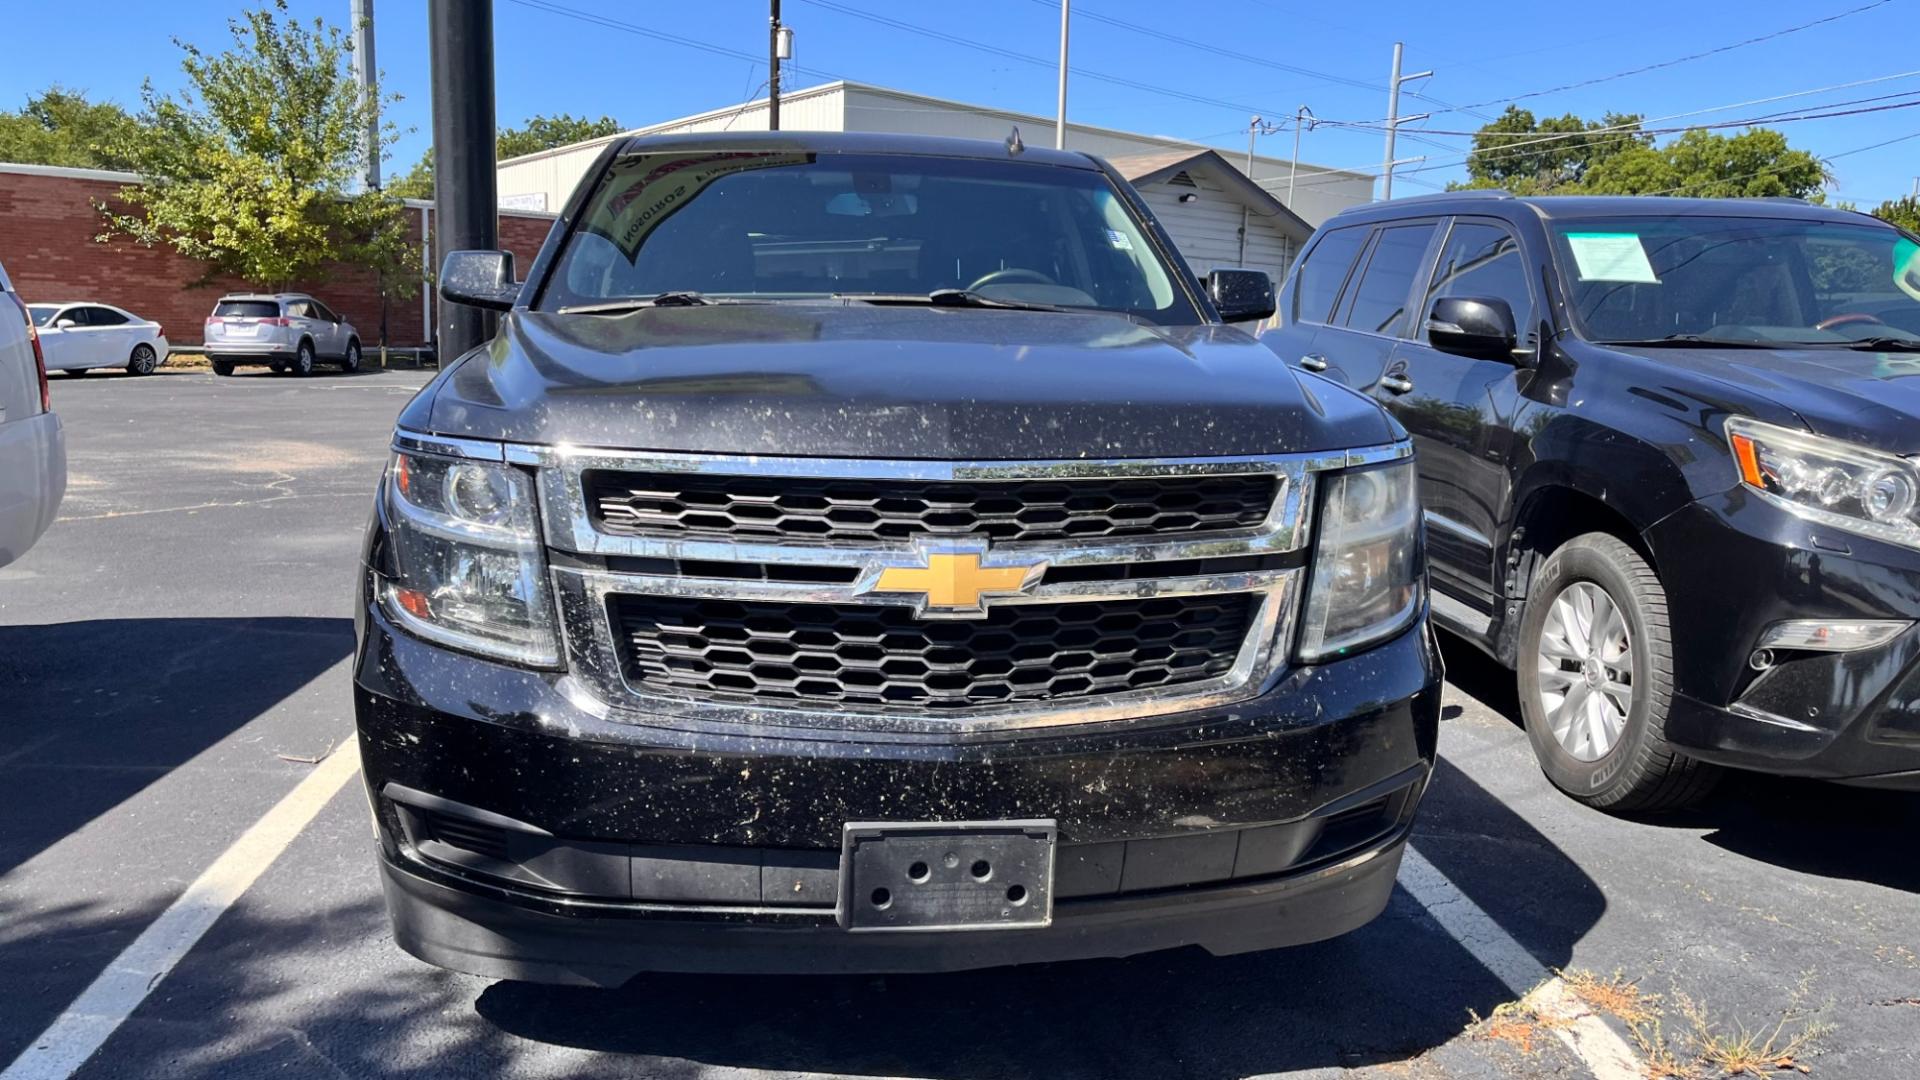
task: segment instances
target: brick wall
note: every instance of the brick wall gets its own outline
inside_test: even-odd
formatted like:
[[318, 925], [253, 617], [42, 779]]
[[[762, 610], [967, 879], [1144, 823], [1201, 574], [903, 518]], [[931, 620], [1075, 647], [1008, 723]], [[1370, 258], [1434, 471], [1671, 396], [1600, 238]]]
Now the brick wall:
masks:
[[[14, 171], [0, 165], [0, 261], [26, 302], [100, 301], [118, 306], [161, 323], [172, 345], [199, 345], [204, 322], [220, 295], [258, 287], [235, 279], [221, 279], [205, 286], [187, 287], [204, 273], [203, 265], [162, 247], [148, 249], [120, 239], [104, 245], [93, 240], [101, 229], [94, 202], [112, 200], [126, 181], [112, 177], [102, 178]], [[355, 325], [369, 349], [378, 344], [381, 306], [373, 273], [342, 266], [323, 281], [292, 286], [317, 296]], [[501, 240], [523, 270], [531, 263], [551, 225], [550, 216], [505, 214], [500, 217]], [[387, 312], [388, 344], [401, 347], [426, 344], [418, 284], [413, 297], [390, 299]], [[422, 210], [408, 208], [409, 240], [419, 243]]]

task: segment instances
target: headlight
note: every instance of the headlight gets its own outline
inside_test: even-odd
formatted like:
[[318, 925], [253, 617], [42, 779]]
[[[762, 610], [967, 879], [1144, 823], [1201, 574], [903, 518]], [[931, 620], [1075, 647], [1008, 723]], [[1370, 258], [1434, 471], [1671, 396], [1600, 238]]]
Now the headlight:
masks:
[[463, 650], [535, 666], [558, 664], [557, 636], [536, 518], [531, 477], [510, 465], [399, 453], [393, 457], [386, 484], [394, 576], [381, 583], [381, 601], [392, 617], [413, 634]]
[[1845, 530], [1909, 546], [1920, 546], [1920, 523], [1915, 513], [1920, 494], [1920, 474], [1909, 460], [1803, 432], [1733, 416], [1726, 421], [1726, 432], [1742, 482], [1800, 516]]
[[1369, 645], [1404, 629], [1417, 617], [1422, 579], [1419, 552], [1419, 513], [1414, 466], [1410, 459], [1393, 464], [1331, 474], [1321, 482], [1318, 531], [1299, 652], [1302, 662], [1321, 660]]

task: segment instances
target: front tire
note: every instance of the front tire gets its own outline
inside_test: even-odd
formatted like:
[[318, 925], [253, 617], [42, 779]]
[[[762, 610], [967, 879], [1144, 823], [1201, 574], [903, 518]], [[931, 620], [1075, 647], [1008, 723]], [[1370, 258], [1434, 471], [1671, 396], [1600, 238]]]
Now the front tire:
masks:
[[299, 346], [290, 366], [293, 375], [305, 377], [312, 374], [315, 360], [313, 348], [310, 342], [302, 341]]
[[233, 375], [236, 364], [232, 361], [221, 361], [218, 360], [210, 362], [213, 372], [216, 376], [225, 377]]
[[130, 375], [143, 376], [152, 374], [158, 367], [158, 357], [152, 346], [143, 343], [134, 348], [129, 359], [126, 369]]
[[341, 362], [341, 369], [343, 373], [354, 373], [360, 369], [362, 359], [360, 343], [356, 340], [350, 340], [345, 353]]
[[1575, 799], [1615, 813], [1673, 810], [1697, 803], [1710, 792], [1721, 771], [1677, 752], [1664, 737], [1673, 698], [1671, 637], [1665, 593], [1655, 572], [1633, 548], [1610, 534], [1592, 532], [1569, 541], [1549, 556], [1533, 580], [1519, 640], [1519, 695], [1523, 719], [1537, 757], [1549, 781]]

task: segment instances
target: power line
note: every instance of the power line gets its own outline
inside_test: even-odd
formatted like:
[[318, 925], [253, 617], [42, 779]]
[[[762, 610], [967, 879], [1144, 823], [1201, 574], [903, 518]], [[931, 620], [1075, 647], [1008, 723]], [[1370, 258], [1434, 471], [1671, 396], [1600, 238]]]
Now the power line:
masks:
[[[933, 39], [1050, 69], [1058, 68], [1057, 60], [1011, 50], [827, 0], [800, 0], [809, 5]], [[1077, 76], [1171, 98], [1253, 114], [1278, 114], [1284, 111], [1214, 98], [1079, 67], [1070, 67], [1068, 71]]]
[[1773, 40], [1857, 15], [1886, 5], [1893, 0], [1875, 0], [1869, 3], [1831, 15], [1762, 35], [1695, 53], [1602, 76], [1508, 97], [1479, 102], [1445, 111], [1461, 111], [1511, 103], [1586, 87], [1671, 67]]
[[[766, 57], [671, 34], [653, 28], [619, 20], [545, 0], [511, 0], [511, 2], [526, 8], [565, 17], [718, 55], [747, 60], [757, 65], [766, 64]], [[802, 65], [786, 61], [793, 68], [832, 79], [845, 80], [846, 76], [808, 65]]]

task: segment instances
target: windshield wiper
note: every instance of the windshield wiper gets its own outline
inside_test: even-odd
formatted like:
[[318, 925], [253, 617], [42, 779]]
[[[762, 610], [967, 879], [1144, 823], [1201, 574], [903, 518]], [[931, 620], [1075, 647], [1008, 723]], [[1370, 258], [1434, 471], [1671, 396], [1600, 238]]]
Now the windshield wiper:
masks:
[[939, 307], [964, 307], [1056, 312], [1069, 312], [1077, 309], [1042, 303], [992, 297], [967, 289], [945, 288], [926, 293], [870, 294], [844, 293], [834, 294], [835, 298], [880, 304], [922, 304]]
[[1843, 343], [1847, 349], [1865, 351], [1920, 351], [1920, 339], [1888, 336], [1877, 336]]
[[695, 291], [667, 291], [652, 296], [623, 298], [587, 304], [565, 306], [558, 309], [560, 314], [588, 314], [615, 313], [649, 307], [704, 306], [724, 302]]
[[1710, 346], [1734, 348], [1777, 349], [1791, 343], [1759, 341], [1744, 339], [1730, 339], [1690, 333], [1678, 333], [1659, 338], [1610, 340], [1595, 342], [1601, 345], [1619, 347], [1681, 347]]

